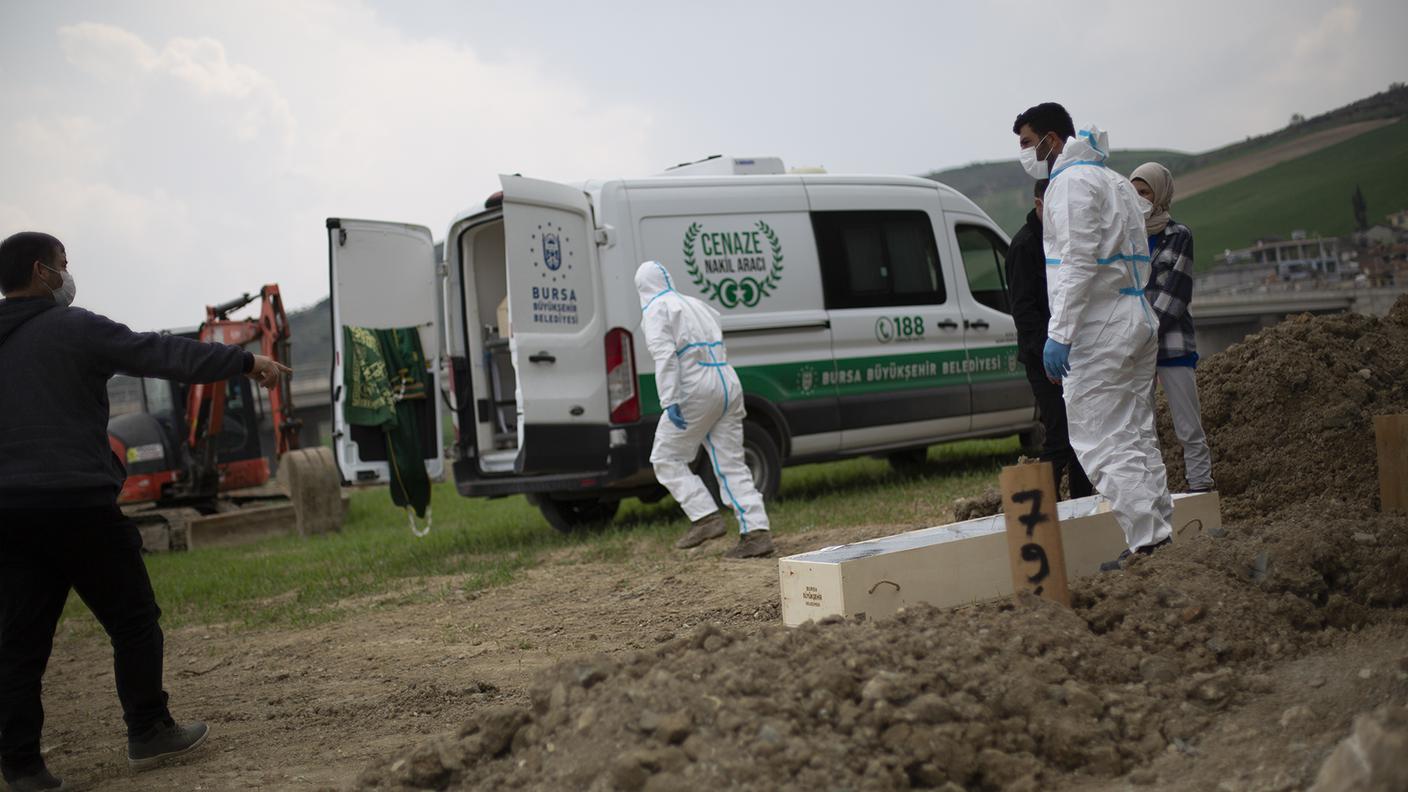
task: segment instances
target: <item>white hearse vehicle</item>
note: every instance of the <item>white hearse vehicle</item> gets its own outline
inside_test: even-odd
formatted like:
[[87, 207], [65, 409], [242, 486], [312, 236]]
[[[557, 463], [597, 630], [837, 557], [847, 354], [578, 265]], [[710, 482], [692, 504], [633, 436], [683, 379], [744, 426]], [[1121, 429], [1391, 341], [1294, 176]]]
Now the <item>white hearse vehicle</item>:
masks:
[[[1034, 401], [1016, 356], [1016, 330], [1008, 311], [1002, 274], [1007, 238], [973, 202], [941, 183], [914, 177], [785, 173], [778, 158], [712, 158], [653, 177], [568, 184], [502, 175], [502, 193], [452, 221], [438, 258], [432, 233], [420, 225], [335, 218], [327, 220], [335, 357], [333, 373], [335, 455], [345, 481], [388, 481], [386, 445], [376, 430], [347, 424], [344, 417], [342, 327], [417, 327], [438, 395], [419, 404], [425, 461], [432, 477], [442, 477], [447, 458], [462, 496], [527, 495], [560, 530], [610, 519], [624, 497], [663, 498], [648, 459], [659, 413], [653, 362], [639, 334], [640, 306], [632, 278], [640, 261], [664, 262], [677, 288], [719, 309], [731, 360], [746, 392], [745, 453], [761, 493], [776, 494], [782, 466], [861, 455], [887, 455], [895, 465], [917, 464], [935, 442], [1028, 432], [1036, 427]], [[444, 449], [444, 413], [453, 417], [455, 443]]]

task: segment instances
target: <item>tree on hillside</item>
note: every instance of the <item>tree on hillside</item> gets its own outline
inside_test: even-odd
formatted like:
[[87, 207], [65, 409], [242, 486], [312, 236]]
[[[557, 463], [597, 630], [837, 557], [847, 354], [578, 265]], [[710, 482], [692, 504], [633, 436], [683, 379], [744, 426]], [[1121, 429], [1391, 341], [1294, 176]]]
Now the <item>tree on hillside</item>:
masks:
[[1365, 231], [1369, 229], [1367, 205], [1359, 185], [1356, 183], [1356, 188], [1352, 198], [1352, 203], [1355, 219], [1355, 228], [1359, 231]]
[[1306, 119], [1301, 113], [1294, 113], [1290, 119], [1289, 126], [1296, 126], [1305, 123]]

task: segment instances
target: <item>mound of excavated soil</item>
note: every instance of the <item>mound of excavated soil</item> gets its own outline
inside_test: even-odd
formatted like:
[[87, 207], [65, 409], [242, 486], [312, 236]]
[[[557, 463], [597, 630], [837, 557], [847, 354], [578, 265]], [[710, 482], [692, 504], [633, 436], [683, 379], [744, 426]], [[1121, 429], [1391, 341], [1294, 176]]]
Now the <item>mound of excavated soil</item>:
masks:
[[1073, 611], [1041, 603], [1015, 610], [1003, 602], [951, 613], [921, 608], [881, 622], [836, 622], [741, 636], [709, 625], [650, 650], [564, 663], [542, 678], [529, 709], [502, 708], [474, 718], [460, 731], [369, 768], [360, 780], [366, 788], [651, 790], [820, 788], [881, 789], [909, 788], [1035, 789], [1069, 773], [1116, 777], [1174, 748], [1190, 750], [1219, 711], [1270, 686], [1260, 666], [1333, 644], [1343, 634], [1408, 603], [1408, 516], [1378, 514], [1361, 507], [1308, 512], [1269, 531], [1251, 527], [1181, 543], [1119, 575], [1099, 577], [1076, 586]]
[[[1352, 503], [1377, 504], [1377, 471], [1372, 416], [1408, 411], [1408, 298], [1404, 296], [1385, 319], [1351, 314], [1317, 317], [1301, 315], [1256, 334], [1203, 362], [1198, 370], [1200, 400], [1219, 492], [1227, 498], [1223, 517], [1249, 517], [1268, 514], [1311, 499], [1329, 497]], [[1176, 440], [1166, 408], [1160, 403], [1159, 434], [1169, 468], [1169, 485], [1176, 491], [1186, 486], [1181, 447]]]
[[[544, 675], [532, 692], [532, 707], [486, 710], [459, 730], [367, 768], [358, 783], [374, 789], [583, 789], [587, 790], [824, 789], [882, 790], [907, 788], [1035, 790], [1079, 777], [1119, 777], [1170, 751], [1192, 753], [1222, 711], [1273, 687], [1267, 671], [1284, 661], [1343, 642], [1347, 631], [1400, 618], [1408, 596], [1408, 515], [1378, 513], [1371, 415], [1408, 408], [1401, 381], [1408, 370], [1408, 302], [1405, 298], [1386, 321], [1357, 317], [1301, 318], [1268, 330], [1210, 360], [1201, 372], [1204, 406], [1225, 506], [1227, 530], [1181, 542], [1116, 574], [1080, 581], [1073, 588], [1073, 610], [1043, 602], [991, 603], [957, 612], [920, 608], [880, 622], [842, 621], [742, 634], [707, 625], [649, 650], [565, 662]], [[1283, 721], [1285, 741], [1324, 724]]]

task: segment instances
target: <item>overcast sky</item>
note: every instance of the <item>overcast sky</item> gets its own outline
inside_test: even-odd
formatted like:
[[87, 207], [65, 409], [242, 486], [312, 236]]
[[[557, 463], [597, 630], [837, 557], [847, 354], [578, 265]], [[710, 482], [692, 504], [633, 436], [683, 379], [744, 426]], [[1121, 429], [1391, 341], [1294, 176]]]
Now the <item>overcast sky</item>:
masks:
[[0, 15], [0, 234], [42, 229], [64, 239], [80, 289], [77, 303], [141, 329], [195, 325], [205, 306], [276, 280], [291, 306], [310, 305], [328, 292], [324, 218], [339, 215], [427, 224], [439, 239], [452, 216], [497, 190], [497, 174], [507, 171], [562, 181], [648, 174], [706, 154], [780, 155], [788, 165], [821, 165], [833, 172], [910, 173], [1015, 155], [1010, 123], [1018, 111], [1041, 100], [1063, 101], [1081, 123], [1105, 126], [1115, 146], [1203, 150], [1278, 128], [1295, 112], [1311, 116], [1408, 79], [1408, 4], [1400, 0], [1280, 0], [1276, 2], [1086, 0], [1082, 3], [810, 2], [390, 2], [2, 2]]

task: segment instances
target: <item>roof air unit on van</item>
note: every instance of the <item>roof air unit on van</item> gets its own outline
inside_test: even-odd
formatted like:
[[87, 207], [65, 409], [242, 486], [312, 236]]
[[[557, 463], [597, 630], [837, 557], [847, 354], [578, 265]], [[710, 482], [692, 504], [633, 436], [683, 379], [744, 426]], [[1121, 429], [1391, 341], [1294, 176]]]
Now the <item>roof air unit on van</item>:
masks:
[[728, 157], [720, 155], [713, 155], [694, 162], [682, 163], [667, 169], [662, 175], [671, 176], [715, 176], [738, 175], [779, 175], [787, 173], [780, 157]]

